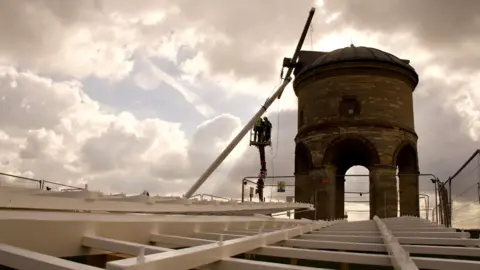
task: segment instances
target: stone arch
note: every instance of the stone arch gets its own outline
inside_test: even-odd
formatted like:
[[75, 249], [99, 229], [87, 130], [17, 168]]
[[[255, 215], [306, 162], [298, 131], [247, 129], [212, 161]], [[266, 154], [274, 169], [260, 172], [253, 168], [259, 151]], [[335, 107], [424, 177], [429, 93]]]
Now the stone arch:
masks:
[[[373, 143], [366, 138], [360, 135], [347, 134], [335, 137], [328, 145], [324, 153], [322, 164], [329, 172], [325, 173], [334, 181], [335, 196], [334, 194], [335, 199], [330, 202], [335, 205], [333, 210], [335, 218], [343, 218], [345, 207], [345, 175], [348, 169], [356, 165], [363, 166], [370, 170], [374, 166], [380, 163], [380, 158], [377, 149]], [[372, 189], [373, 185], [371, 183], [372, 173], [371, 170], [369, 179], [370, 185], [370, 196], [373, 194]], [[373, 209], [372, 203], [374, 202], [374, 198], [370, 197], [370, 208]]]
[[[345, 166], [350, 165], [349, 167], [356, 165], [360, 165], [368, 168], [370, 166], [380, 163], [380, 158], [377, 149], [373, 143], [372, 143], [366, 138], [360, 135], [352, 135], [349, 134], [345, 135], [340, 135], [334, 138], [328, 145], [324, 153], [322, 165], [327, 165], [329, 164], [337, 166], [341, 163], [345, 163]], [[344, 161], [340, 161], [343, 153], [344, 156], [347, 152], [349, 154]]]
[[296, 143], [295, 154], [295, 175], [308, 175], [310, 171], [313, 167], [313, 163], [310, 151], [307, 146], [303, 143], [298, 143], [297, 145]]
[[403, 164], [405, 164], [405, 158], [409, 157], [409, 155], [412, 159], [414, 156], [414, 160], [415, 164], [410, 164], [413, 166], [418, 170], [418, 162], [417, 151], [416, 146], [414, 142], [407, 140], [405, 140], [398, 144], [393, 154], [392, 163], [392, 165], [397, 166], [399, 162]]
[[[393, 160], [393, 165], [397, 167], [398, 171], [399, 191], [398, 189], [400, 200], [400, 215], [419, 215], [419, 174], [417, 150], [414, 143], [409, 141], [402, 141], [397, 147], [394, 153]], [[415, 200], [411, 198], [418, 198]]]

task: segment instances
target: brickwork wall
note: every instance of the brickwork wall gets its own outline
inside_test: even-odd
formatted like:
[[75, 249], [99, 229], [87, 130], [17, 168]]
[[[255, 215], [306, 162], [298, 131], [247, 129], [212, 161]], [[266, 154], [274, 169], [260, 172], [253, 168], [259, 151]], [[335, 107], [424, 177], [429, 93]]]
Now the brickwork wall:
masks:
[[[387, 176], [386, 172], [395, 174], [396, 166], [396, 155], [402, 145], [412, 145], [416, 149], [417, 137], [414, 130], [414, 118], [412, 92], [412, 86], [405, 80], [382, 72], [367, 74], [363, 72], [359, 75], [353, 69], [351, 74], [343, 74], [332, 76], [321, 76], [316, 80], [311, 80], [295, 84], [295, 90], [298, 100], [299, 119], [298, 133], [295, 140], [297, 144], [303, 143], [307, 146], [314, 167], [308, 177], [304, 175], [296, 177], [296, 200], [303, 201], [311, 201], [313, 192], [316, 192], [317, 218], [334, 218], [343, 215], [338, 192], [339, 188], [335, 188], [335, 180], [336, 168], [341, 164], [334, 164], [325, 156], [327, 150], [332, 143], [340, 138], [360, 138], [372, 148], [379, 158], [378, 164], [369, 164], [371, 179], [371, 185], [370, 206], [372, 213], [381, 216], [397, 216], [397, 208], [396, 180], [394, 176]], [[358, 102], [360, 110], [355, 116], [344, 116], [339, 111], [340, 103], [345, 96], [355, 97]], [[412, 186], [403, 198], [411, 198], [418, 195], [418, 180], [411, 179], [403, 185]], [[320, 183], [318, 170], [330, 164], [329, 170], [322, 169], [327, 174], [333, 183], [325, 184]], [[404, 204], [404, 213], [416, 213], [415, 206], [411, 204]], [[312, 214], [297, 215], [299, 217], [312, 218]]]

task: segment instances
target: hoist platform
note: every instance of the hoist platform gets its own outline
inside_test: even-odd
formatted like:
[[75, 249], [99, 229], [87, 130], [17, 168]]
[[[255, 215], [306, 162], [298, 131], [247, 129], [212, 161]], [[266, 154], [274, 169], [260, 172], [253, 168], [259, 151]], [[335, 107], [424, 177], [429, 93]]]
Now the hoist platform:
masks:
[[255, 140], [253, 139], [255, 139], [254, 135], [254, 131], [252, 128], [250, 131], [250, 138], [249, 142], [250, 140], [249, 146], [253, 146], [251, 145], [258, 146], [271, 146], [271, 140], [263, 142], [259, 142]]

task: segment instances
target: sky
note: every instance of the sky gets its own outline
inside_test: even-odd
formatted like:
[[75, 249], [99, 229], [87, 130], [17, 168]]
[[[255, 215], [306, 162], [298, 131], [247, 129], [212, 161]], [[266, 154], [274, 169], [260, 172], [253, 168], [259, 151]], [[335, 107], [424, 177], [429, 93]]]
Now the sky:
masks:
[[[137, 194], [147, 189], [151, 194], [180, 195], [187, 190], [279, 84], [282, 59], [292, 54], [310, 8], [314, 6], [317, 10], [303, 49], [328, 51], [351, 45], [374, 47], [410, 60], [420, 77], [420, 83], [414, 94], [415, 125], [419, 138], [418, 147], [421, 173], [432, 173], [445, 180], [479, 147], [480, 129], [480, 51], [476, 48], [480, 43], [480, 1], [463, 0], [461, 5], [447, 0], [387, 0], [383, 1], [359, 0], [290, 1], [286, 0], [240, 1], [194, 0], [102, 0], [67, 1], [55, 0], [2, 0], [0, 8], [0, 172], [82, 186], [87, 183], [90, 189], [111, 193]], [[272, 148], [267, 150], [269, 175], [293, 175], [294, 141], [297, 125], [296, 98], [290, 85], [280, 100], [273, 104], [267, 113], [274, 127]], [[239, 198], [242, 177], [258, 174], [259, 165], [257, 149], [248, 146], [248, 135], [198, 192]], [[347, 181], [347, 191], [368, 190], [366, 178]], [[456, 186], [459, 192], [479, 178], [471, 177]], [[466, 203], [476, 199], [473, 193], [457, 202]], [[355, 209], [368, 210], [366, 204], [348, 204]], [[424, 183], [421, 192], [432, 192], [433, 186]], [[364, 219], [368, 214], [351, 212], [353, 216]], [[365, 173], [365, 169], [355, 168], [349, 173]], [[464, 210], [465, 217], [474, 212]]]

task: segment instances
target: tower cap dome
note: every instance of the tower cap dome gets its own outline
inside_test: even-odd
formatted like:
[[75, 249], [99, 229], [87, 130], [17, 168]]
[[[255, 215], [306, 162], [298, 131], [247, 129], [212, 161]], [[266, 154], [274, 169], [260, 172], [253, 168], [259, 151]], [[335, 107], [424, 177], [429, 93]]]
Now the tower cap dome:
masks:
[[378, 49], [367, 47], [360, 46], [360, 47], [355, 46], [351, 45], [351, 46], [338, 49], [330, 52], [324, 53], [309, 65], [302, 69], [300, 73], [301, 73], [307, 70], [319, 67], [342, 62], [361, 61], [375, 61], [392, 63], [414, 71], [413, 67], [409, 65], [410, 61], [401, 59], [391, 54]]
[[413, 73], [418, 81], [418, 76], [414, 68], [410, 65], [410, 61], [408, 60], [401, 59], [391, 54], [375, 48], [359, 46], [358, 47], [353, 45], [328, 52], [301, 51], [298, 64], [294, 73], [296, 77], [299, 77], [306, 73], [307, 71], [346, 62], [379, 62], [396, 65], [397, 66], [405, 69]]

